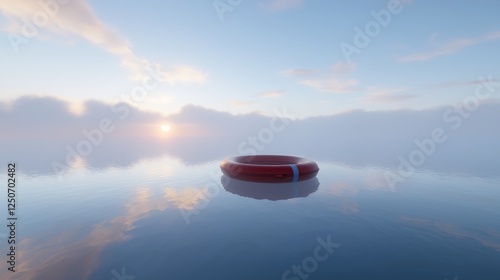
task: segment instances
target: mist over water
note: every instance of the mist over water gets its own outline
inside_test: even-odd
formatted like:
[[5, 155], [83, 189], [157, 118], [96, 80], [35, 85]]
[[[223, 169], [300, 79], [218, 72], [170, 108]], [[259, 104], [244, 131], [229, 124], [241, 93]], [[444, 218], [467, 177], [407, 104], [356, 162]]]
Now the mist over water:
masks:
[[[165, 117], [129, 107], [125, 118], [118, 104], [113, 106], [95, 102], [87, 102], [83, 116], [69, 113], [65, 102], [50, 98], [20, 98], [9, 106], [0, 106], [0, 128], [3, 132], [1, 151], [5, 157], [21, 161], [25, 172], [50, 173], [65, 169], [78, 159], [83, 159], [89, 168], [102, 168], [108, 166], [127, 167], [143, 159], [170, 155], [189, 165], [204, 163], [229, 156], [249, 154], [287, 154], [309, 157], [313, 159], [355, 166], [378, 166], [395, 170], [410, 163], [415, 169], [441, 173], [450, 173], [476, 176], [499, 177], [500, 150], [496, 147], [500, 140], [500, 131], [497, 127], [500, 120], [500, 104], [496, 102], [484, 103], [465, 117], [448, 107], [417, 111], [411, 110], [375, 112], [356, 111], [330, 116], [297, 119], [285, 108], [278, 108], [271, 117], [255, 114], [233, 115], [193, 106], [184, 107], [179, 113]], [[172, 129], [168, 134], [161, 134], [161, 123], [168, 123]], [[109, 132], [104, 132], [100, 129], [102, 120], [108, 120]], [[436, 131], [440, 137], [434, 140]], [[29, 111], [32, 117], [25, 117]]]

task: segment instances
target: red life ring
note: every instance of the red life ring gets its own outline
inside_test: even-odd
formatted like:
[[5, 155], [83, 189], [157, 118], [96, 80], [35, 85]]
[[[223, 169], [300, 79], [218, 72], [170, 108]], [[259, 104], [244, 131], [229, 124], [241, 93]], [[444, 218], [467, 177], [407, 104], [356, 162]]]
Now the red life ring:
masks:
[[223, 174], [231, 178], [247, 181], [260, 182], [294, 182], [306, 180], [315, 177], [319, 170], [318, 166], [314, 161], [300, 157], [276, 155], [254, 155], [250, 156], [239, 156], [226, 159], [220, 165]]

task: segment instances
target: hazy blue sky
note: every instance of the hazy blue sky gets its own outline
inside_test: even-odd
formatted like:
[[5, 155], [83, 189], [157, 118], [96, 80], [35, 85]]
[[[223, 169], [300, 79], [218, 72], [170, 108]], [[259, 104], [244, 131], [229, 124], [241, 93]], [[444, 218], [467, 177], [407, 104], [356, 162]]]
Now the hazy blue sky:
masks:
[[[235, 113], [258, 111], [269, 114], [273, 108], [285, 106], [301, 117], [329, 114], [355, 109], [376, 110], [409, 108], [417, 109], [456, 104], [474, 92], [478, 76], [498, 78], [498, 50], [500, 46], [500, 2], [495, 0], [471, 1], [396, 1], [380, 0], [374, 1], [246, 0], [150, 1], [18, 0], [0, 2], [0, 18], [1, 32], [0, 101], [9, 101], [24, 95], [52, 96], [76, 103], [93, 98], [104, 102], [129, 101], [140, 107], [167, 115], [179, 111], [184, 105], [193, 104], [213, 109]], [[139, 101], [129, 97], [140, 93], [141, 78], [151, 76], [146, 67], [162, 71], [157, 77], [161, 84], [145, 91], [147, 95]], [[150, 85], [154, 85], [157, 80], [149, 79]]]

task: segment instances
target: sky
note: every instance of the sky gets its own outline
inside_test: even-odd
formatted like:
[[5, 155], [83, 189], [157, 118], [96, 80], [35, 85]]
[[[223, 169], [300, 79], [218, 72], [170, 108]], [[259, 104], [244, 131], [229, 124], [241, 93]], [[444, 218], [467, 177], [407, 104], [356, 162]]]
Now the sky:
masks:
[[74, 114], [81, 114], [87, 101], [94, 100], [108, 104], [127, 102], [141, 109], [166, 116], [178, 113], [186, 106], [194, 105], [214, 110], [236, 114], [255, 112], [270, 116], [275, 109], [285, 107], [298, 118], [336, 114], [354, 110], [377, 111], [410, 109], [420, 110], [457, 104], [473, 93], [482, 79], [498, 85], [499, 74], [500, 21], [497, 14], [500, 2], [494, 0], [472, 1], [450, 1], [394, 0], [386, 1], [237, 0], [159, 1], [19, 0], [0, 2], [0, 53], [0, 102], [8, 103], [24, 96], [50, 97], [65, 100]]

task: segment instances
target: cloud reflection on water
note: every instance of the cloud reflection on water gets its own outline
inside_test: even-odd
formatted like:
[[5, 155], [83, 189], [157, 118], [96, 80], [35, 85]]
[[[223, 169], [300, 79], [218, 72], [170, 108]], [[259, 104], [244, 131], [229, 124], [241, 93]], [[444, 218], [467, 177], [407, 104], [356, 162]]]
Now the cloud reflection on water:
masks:
[[462, 238], [475, 240], [484, 246], [495, 250], [500, 252], [500, 231], [489, 229], [474, 229], [474, 231], [463, 228], [452, 223], [434, 220], [401, 216], [403, 223], [415, 226], [431, 229], [440, 233], [456, 238]]
[[[82, 236], [78, 229], [71, 229], [52, 236], [22, 238], [17, 251], [19, 263], [16, 268], [15, 278], [8, 279], [88, 279], [95, 269], [100, 265], [99, 258], [104, 248], [114, 243], [128, 240], [131, 236], [131, 231], [135, 229], [137, 222], [147, 218], [155, 211], [164, 211], [168, 208], [194, 209], [205, 195], [202, 189], [192, 188], [176, 189], [172, 187], [163, 187], [161, 196], [155, 195], [149, 186], [140, 186], [124, 208], [124, 213], [107, 220], [91, 226], [92, 230]], [[0, 267], [0, 278], [11, 274], [7, 270], [6, 262], [1, 262]]]

